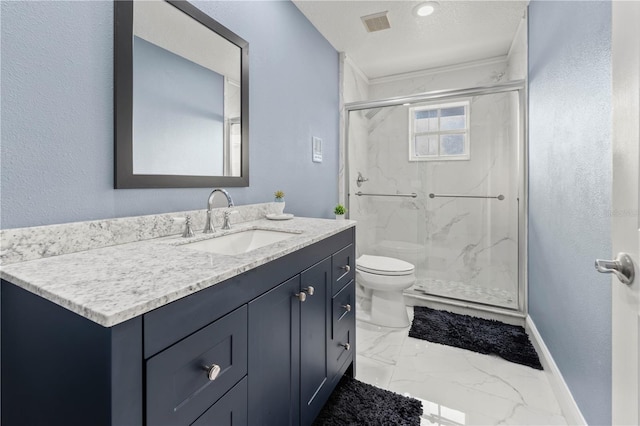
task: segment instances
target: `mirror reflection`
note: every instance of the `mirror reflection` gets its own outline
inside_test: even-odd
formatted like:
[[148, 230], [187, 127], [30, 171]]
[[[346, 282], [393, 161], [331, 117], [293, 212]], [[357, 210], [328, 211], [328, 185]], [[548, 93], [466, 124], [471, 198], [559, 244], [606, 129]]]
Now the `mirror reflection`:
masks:
[[134, 1], [133, 37], [133, 174], [240, 176], [239, 127], [240, 120], [240, 49], [171, 5], [162, 1]]

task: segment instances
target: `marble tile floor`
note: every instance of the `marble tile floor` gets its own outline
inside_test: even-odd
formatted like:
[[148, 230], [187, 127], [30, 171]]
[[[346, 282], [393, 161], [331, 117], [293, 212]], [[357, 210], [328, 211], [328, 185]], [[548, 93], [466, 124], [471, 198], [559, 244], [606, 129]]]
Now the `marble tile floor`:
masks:
[[[370, 384], [421, 400], [423, 404], [423, 413], [420, 425], [567, 425], [566, 421], [554, 396], [545, 372], [509, 362], [500, 358], [408, 337], [408, 328], [394, 329], [379, 327], [357, 320], [357, 379]], [[414, 309], [408, 308], [411, 319]]]
[[517, 308], [517, 297], [511, 292], [497, 288], [487, 288], [479, 285], [467, 284], [455, 281], [424, 278], [419, 277], [416, 282], [407, 292], [417, 294], [424, 294], [444, 297], [509, 308]]

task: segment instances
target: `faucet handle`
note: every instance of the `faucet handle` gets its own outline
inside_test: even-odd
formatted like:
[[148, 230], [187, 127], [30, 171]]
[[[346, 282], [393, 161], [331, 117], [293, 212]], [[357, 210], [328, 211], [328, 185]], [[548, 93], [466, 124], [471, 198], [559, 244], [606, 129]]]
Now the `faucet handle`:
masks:
[[230, 222], [230, 217], [232, 214], [236, 214], [239, 212], [235, 210], [225, 210], [223, 214], [224, 221], [223, 224], [222, 228], [223, 230], [227, 230], [231, 229]]
[[224, 216], [225, 218], [229, 218], [232, 214], [236, 214], [240, 213], [236, 210], [225, 210], [224, 212]]
[[182, 237], [187, 238], [189, 238], [194, 237], [194, 233], [191, 226], [191, 218], [189, 215], [185, 215], [187, 216], [183, 218], [181, 217], [175, 217], [171, 219], [175, 222], [180, 223], [184, 222], [185, 223], [185, 227], [183, 232]]
[[194, 237], [194, 233], [191, 226], [191, 218], [188, 214], [185, 218], [185, 228], [182, 237], [187, 238], [189, 238]]

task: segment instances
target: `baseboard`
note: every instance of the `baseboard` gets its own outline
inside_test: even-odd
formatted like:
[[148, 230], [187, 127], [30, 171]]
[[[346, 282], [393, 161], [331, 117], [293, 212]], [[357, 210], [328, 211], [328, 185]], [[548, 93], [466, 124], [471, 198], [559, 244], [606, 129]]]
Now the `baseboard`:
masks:
[[582, 426], [587, 424], [566, 383], [548, 348], [545, 344], [534, 323], [530, 316], [527, 315], [525, 323], [526, 330], [531, 339], [532, 343], [539, 355], [542, 366], [543, 366], [555, 395], [559, 403], [563, 414], [569, 425], [578, 425]]

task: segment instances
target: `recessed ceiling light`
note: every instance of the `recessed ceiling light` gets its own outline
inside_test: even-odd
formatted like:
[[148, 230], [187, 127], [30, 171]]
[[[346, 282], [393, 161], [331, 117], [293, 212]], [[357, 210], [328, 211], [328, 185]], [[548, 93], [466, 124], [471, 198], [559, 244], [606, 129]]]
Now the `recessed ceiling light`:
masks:
[[436, 2], [423, 2], [414, 7], [413, 11], [416, 16], [421, 17], [429, 16], [429, 15], [433, 14], [438, 7], [440, 5]]

